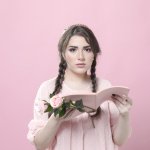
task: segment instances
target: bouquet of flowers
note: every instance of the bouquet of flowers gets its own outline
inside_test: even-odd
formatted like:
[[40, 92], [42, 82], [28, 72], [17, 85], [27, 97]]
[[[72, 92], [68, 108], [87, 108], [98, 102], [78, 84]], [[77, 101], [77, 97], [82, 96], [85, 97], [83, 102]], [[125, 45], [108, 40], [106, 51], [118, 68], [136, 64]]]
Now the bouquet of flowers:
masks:
[[67, 111], [67, 113], [68, 113], [74, 110], [77, 110], [81, 112], [87, 112], [87, 108], [88, 109], [88, 113], [92, 113], [97, 111], [96, 110], [87, 106], [84, 106], [83, 103], [82, 99], [77, 100], [73, 101], [70, 98], [69, 102], [68, 100], [66, 101], [64, 97], [63, 98], [61, 94], [54, 95], [52, 94], [50, 94], [50, 98], [49, 102], [45, 101], [46, 100], [42, 100], [44, 101], [44, 105], [46, 105], [47, 106], [44, 112], [44, 113], [46, 112], [50, 112], [51, 114], [54, 113], [55, 118], [58, 114], [60, 118], [61, 117], [65, 115]]

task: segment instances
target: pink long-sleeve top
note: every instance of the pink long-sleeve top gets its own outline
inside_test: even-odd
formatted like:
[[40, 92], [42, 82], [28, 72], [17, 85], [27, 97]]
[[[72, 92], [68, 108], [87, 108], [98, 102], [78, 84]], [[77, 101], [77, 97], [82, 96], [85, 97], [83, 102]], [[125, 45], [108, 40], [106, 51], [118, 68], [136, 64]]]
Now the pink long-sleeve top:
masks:
[[[100, 105], [101, 109], [101, 114], [94, 118], [94, 122], [95, 128], [93, 127], [92, 122], [90, 117], [87, 113], [83, 113], [80, 115], [70, 120], [69, 120], [62, 122], [57, 132], [53, 141], [46, 150], [118, 150], [118, 145], [117, 145], [113, 142], [112, 135], [113, 132], [116, 124], [119, 117], [119, 112], [116, 106], [113, 101], [109, 100], [107, 100]], [[55, 77], [41, 83], [41, 84], [37, 92], [34, 103], [34, 114], [33, 119], [29, 121], [28, 128], [27, 138], [33, 145], [34, 143], [34, 138], [38, 131], [43, 128], [46, 124], [48, 120], [48, 113], [41, 113], [40, 109], [37, 107], [40, 101], [44, 99], [48, 101], [49, 97], [49, 94], [52, 93], [55, 85], [55, 81], [56, 77]], [[98, 90], [101, 90], [110, 87], [111, 85], [110, 81], [102, 78], [97, 78], [98, 88]], [[77, 92], [66, 85], [68, 84], [63, 83], [61, 93], [64, 94], [69, 94]]]

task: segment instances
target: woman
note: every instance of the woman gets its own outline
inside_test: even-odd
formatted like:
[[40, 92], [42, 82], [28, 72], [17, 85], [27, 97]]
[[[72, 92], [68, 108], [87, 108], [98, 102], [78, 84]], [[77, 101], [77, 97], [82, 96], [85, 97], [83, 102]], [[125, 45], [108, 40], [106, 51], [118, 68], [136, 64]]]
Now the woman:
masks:
[[[40, 108], [40, 103], [43, 100], [48, 100], [50, 93], [56, 94], [60, 93], [65, 94], [77, 93], [80, 91], [95, 92], [111, 86], [110, 81], [105, 79], [96, 77], [95, 71], [96, 69], [96, 63], [97, 55], [102, 53], [101, 52], [99, 45], [93, 33], [87, 26], [80, 24], [76, 24], [69, 27], [63, 34], [58, 44], [59, 53], [60, 57], [59, 72], [58, 76], [48, 80], [44, 81], [40, 86], [37, 93], [34, 104], [34, 118], [30, 121], [28, 125], [29, 129], [27, 137], [29, 141], [33, 143], [38, 150], [87, 150], [117, 150], [128, 138], [131, 134], [131, 128], [130, 124], [129, 111], [132, 104], [132, 100], [124, 95], [118, 95], [112, 96], [112, 100], [108, 100], [101, 104], [99, 113], [96, 113], [93, 118], [87, 113], [85, 112], [75, 118], [71, 117], [72, 113], [66, 115], [62, 118], [56, 117], [52, 114], [46, 113], [42, 113], [44, 108]], [[94, 128], [92, 123], [94, 123]]]

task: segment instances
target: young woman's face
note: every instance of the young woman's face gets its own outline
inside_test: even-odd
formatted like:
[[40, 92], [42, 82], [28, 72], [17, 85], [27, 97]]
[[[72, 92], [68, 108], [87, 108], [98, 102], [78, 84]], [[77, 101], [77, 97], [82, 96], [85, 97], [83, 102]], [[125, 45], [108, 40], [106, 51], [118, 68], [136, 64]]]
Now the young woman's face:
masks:
[[63, 56], [66, 61], [67, 65], [67, 69], [68, 69], [73, 72], [78, 74], [82, 74], [87, 72], [87, 71], [91, 66], [94, 59], [94, 55], [92, 50], [90, 46], [86, 41], [84, 37], [75, 35], [71, 37], [66, 49]]

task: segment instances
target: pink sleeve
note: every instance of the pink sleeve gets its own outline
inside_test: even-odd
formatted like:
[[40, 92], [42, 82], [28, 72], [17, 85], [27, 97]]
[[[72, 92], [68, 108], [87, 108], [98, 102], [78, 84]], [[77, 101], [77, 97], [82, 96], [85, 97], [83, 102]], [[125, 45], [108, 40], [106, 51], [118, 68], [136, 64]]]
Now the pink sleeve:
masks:
[[32, 120], [28, 123], [28, 129], [27, 138], [32, 144], [36, 144], [34, 142], [34, 138], [38, 131], [42, 129], [46, 124], [48, 120], [48, 113], [44, 113], [45, 108], [44, 103], [45, 102], [41, 100], [46, 100], [47, 102], [48, 98], [48, 92], [46, 84], [46, 82], [43, 82], [40, 86], [38, 90], [35, 98], [33, 110], [34, 112], [34, 116]]

